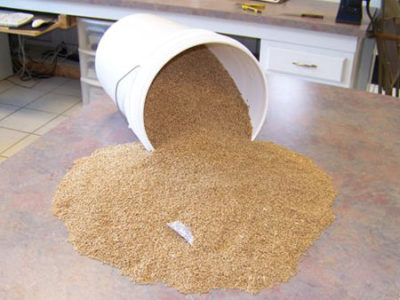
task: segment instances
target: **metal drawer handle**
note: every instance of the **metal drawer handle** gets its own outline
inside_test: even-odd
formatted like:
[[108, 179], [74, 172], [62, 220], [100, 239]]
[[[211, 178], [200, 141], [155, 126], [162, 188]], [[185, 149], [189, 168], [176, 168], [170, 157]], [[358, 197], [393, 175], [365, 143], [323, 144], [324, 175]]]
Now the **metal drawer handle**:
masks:
[[314, 64], [310, 64], [298, 62], [295, 61], [291, 63], [293, 64], [300, 67], [311, 68], [317, 68], [318, 66]]

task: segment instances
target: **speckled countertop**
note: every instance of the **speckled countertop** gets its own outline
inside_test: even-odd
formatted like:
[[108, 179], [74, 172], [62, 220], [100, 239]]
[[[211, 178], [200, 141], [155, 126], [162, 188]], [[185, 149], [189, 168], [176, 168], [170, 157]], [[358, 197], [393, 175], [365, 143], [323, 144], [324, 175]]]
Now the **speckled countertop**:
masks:
[[[315, 0], [292, 0], [279, 4], [266, 4], [265, 15], [255, 15], [254, 13], [242, 11], [238, 3], [243, 2], [252, 2], [253, 1], [236, 0], [70, 0], [69, 3], [81, 3], [103, 5], [113, 7], [119, 7], [148, 10], [154, 12], [167, 12], [199, 16], [203, 16], [265, 24], [317, 31], [354, 36], [364, 36], [368, 23], [368, 19], [364, 12], [363, 24], [359, 26], [335, 23], [335, 20], [338, 8], [338, 3], [334, 3]], [[311, 13], [320, 14], [324, 16], [323, 20], [318, 19], [304, 18], [282, 15], [285, 13]]]
[[255, 296], [234, 290], [216, 290], [206, 294], [185, 296], [161, 284], [149, 285], [134, 284], [114, 268], [78, 254], [66, 240], [67, 234], [64, 224], [51, 214], [52, 199], [57, 185], [75, 159], [89, 154], [99, 147], [136, 140], [125, 121], [108, 98], [101, 99], [89, 105], [73, 119], [65, 122], [27, 148], [0, 164], [0, 299], [181, 299], [362, 299], [398, 299], [400, 290], [400, 103], [398, 99], [359, 91], [306, 82], [287, 77], [269, 76], [270, 105], [266, 122], [258, 139], [270, 140], [310, 157], [327, 172], [332, 175], [339, 193], [333, 207], [337, 218], [306, 253], [298, 267], [298, 273], [288, 282], [262, 292]]

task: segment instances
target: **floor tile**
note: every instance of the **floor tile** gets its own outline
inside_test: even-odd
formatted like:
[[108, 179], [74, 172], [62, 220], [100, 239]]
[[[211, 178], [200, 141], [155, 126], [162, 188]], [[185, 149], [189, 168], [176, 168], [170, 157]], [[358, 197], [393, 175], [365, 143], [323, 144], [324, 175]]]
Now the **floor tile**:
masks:
[[50, 91], [54, 90], [55, 89], [68, 81], [68, 79], [64, 77], [52, 77], [50, 78], [42, 79], [33, 87], [35, 90]]
[[14, 144], [28, 135], [28, 134], [13, 130], [2, 128], [0, 128], [0, 153], [8, 148]]
[[18, 106], [3, 104], [0, 103], [0, 120], [17, 110], [20, 108]]
[[77, 80], [69, 79], [67, 82], [56, 88], [53, 92], [59, 94], [69, 95], [81, 98], [81, 91], [80, 80]]
[[38, 129], [33, 133], [37, 134], [42, 135], [46, 133], [55, 127], [62, 122], [70, 118], [67, 117], [62, 115], [61, 115], [47, 123]]
[[31, 88], [37, 84], [38, 80], [38, 79], [25, 80], [21, 80], [19, 76], [18, 76], [15, 75], [8, 78], [7, 79], [7, 80], [15, 85], [22, 86], [22, 87]]
[[0, 93], [1, 93], [14, 86], [13, 84], [6, 80], [1, 80], [0, 83]]
[[2, 153], [1, 155], [8, 157], [10, 157], [21, 150], [28, 146], [40, 137], [40, 136], [31, 134], [27, 136], [3, 152]]
[[35, 90], [28, 88], [24, 88], [15, 86], [11, 88], [0, 94], [0, 103], [5, 104], [9, 104], [19, 106], [23, 106], [35, 100], [47, 92]]
[[0, 165], [1, 163], [1, 162], [5, 161], [7, 158], [8, 157], [0, 156]]
[[28, 132], [32, 132], [34, 131], [48, 122], [52, 119], [55, 118], [56, 114], [29, 109], [23, 108], [9, 116], [0, 121], [0, 127], [6, 127], [12, 129], [24, 131]]
[[75, 96], [56, 94], [51, 92], [51, 93], [45, 95], [31, 103], [26, 107], [44, 111], [49, 112], [57, 113], [61, 113], [65, 111], [73, 106], [77, 103], [80, 102], [80, 98], [74, 97]]
[[102, 89], [104, 88], [97, 87], [95, 88], [91, 88], [89, 94], [89, 103], [91, 103], [98, 100], [103, 99], [108, 96], [107, 95], [106, 92]]
[[80, 102], [76, 104], [66, 111], [62, 113], [62, 115], [70, 117], [79, 112], [82, 110], [83, 106], [82, 102]]

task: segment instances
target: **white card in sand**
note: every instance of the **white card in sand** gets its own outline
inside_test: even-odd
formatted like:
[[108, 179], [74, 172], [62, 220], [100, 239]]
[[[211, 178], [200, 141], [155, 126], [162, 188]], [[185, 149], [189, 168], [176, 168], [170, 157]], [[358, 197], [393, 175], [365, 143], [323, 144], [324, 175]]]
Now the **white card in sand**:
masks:
[[167, 226], [169, 227], [173, 230], [184, 239], [191, 245], [193, 245], [194, 239], [194, 238], [190, 229], [185, 225], [179, 221], [173, 221], [175, 222], [168, 223]]

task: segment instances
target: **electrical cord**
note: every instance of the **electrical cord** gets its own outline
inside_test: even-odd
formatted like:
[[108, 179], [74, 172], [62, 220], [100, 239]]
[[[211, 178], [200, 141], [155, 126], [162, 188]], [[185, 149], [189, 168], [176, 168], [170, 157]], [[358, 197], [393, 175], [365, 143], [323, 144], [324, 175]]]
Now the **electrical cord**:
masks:
[[366, 11], [368, 16], [371, 22], [373, 20], [372, 13], [371, 15], [370, 8], [370, 0], [365, 0], [366, 2]]
[[[17, 42], [18, 43], [17, 47], [13, 47], [12, 49], [17, 49], [12, 55], [17, 58], [13, 62], [13, 69], [15, 74], [19, 77], [21, 81], [27, 81], [38, 78], [40, 79], [47, 78], [54, 76], [54, 72], [56, 68], [58, 62], [64, 61], [70, 57], [75, 55], [77, 51], [68, 51], [67, 45], [63, 42], [57, 45], [54, 49], [43, 52], [40, 59], [36, 60], [31, 57], [27, 55], [25, 47], [25, 42], [24, 38], [18, 35]], [[27, 65], [28, 61], [38, 64], [40, 64], [51, 67], [50, 71], [46, 72], [39, 72], [29, 69]]]
[[374, 16], [371, 14], [370, 5], [371, 0], [365, 0], [366, 4], [366, 10], [368, 17], [370, 20], [370, 24], [368, 27], [367, 31], [368, 37], [373, 38], [375, 35], [375, 18], [378, 10], [375, 11]]

